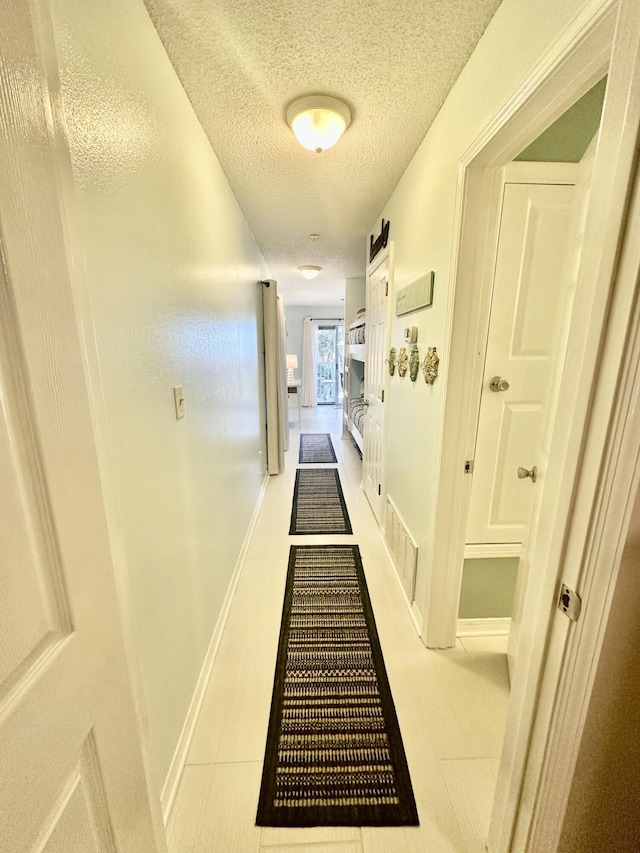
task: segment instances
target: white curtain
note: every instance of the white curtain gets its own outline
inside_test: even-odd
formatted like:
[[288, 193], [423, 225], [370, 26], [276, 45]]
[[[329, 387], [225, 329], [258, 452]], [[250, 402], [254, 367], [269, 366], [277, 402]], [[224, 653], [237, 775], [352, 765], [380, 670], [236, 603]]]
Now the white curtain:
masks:
[[286, 377], [286, 337], [284, 303], [282, 299], [279, 295], [277, 298], [278, 312], [278, 384], [279, 409], [280, 433], [284, 451], [289, 450], [288, 400], [288, 393]]
[[315, 406], [317, 402], [316, 385], [316, 372], [314, 338], [314, 324], [312, 318], [306, 316], [303, 321], [303, 341], [302, 364], [302, 383], [301, 387], [302, 395], [302, 406], [306, 407]]
[[[279, 316], [276, 280], [269, 280], [262, 283], [265, 360], [265, 395], [267, 438], [267, 464], [269, 475], [275, 475], [284, 470], [284, 451], [285, 437], [282, 426], [283, 422], [282, 408], [283, 404], [283, 383], [285, 382], [284, 361], [280, 354], [284, 349], [279, 336]], [[286, 384], [284, 390], [284, 405], [286, 411]]]

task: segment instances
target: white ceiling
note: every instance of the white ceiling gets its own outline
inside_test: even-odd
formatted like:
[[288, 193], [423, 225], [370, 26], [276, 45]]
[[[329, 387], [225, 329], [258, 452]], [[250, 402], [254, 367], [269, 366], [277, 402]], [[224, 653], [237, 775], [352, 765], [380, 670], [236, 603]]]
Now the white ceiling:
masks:
[[[315, 0], [146, 0], [147, 7], [165, 48], [218, 157], [287, 305], [338, 304], [344, 295], [344, 278], [364, 275], [368, 230], [385, 204], [501, 0]], [[285, 121], [286, 106], [295, 97], [318, 92], [338, 96], [350, 104], [353, 124], [335, 147], [319, 155], [301, 148]], [[296, 268], [308, 263], [324, 267], [315, 282], [306, 282]], [[310, 241], [310, 233], [320, 234], [318, 242]]]

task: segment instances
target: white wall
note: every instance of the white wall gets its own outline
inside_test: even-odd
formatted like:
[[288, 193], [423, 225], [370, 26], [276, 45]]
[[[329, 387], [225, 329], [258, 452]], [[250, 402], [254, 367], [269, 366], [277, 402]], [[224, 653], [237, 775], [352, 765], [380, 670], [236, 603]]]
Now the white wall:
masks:
[[[78, 272], [88, 292], [89, 311], [82, 318], [87, 336], [94, 332], [100, 371], [95, 388], [97, 410], [105, 414], [104, 474], [113, 506], [113, 533], [125, 571], [136, 641], [136, 653], [148, 718], [148, 746], [159, 786], [164, 781], [264, 475], [259, 348], [262, 291], [257, 282], [269, 273], [220, 167], [159, 40], [142, 1], [51, 0], [75, 185], [76, 256], [85, 267]], [[186, 418], [175, 420], [172, 388], [175, 384], [185, 387]]]
[[434, 500], [437, 470], [436, 444], [443, 411], [443, 395], [447, 372], [445, 329], [448, 306], [452, 296], [451, 264], [454, 233], [454, 206], [460, 157], [584, 5], [584, 0], [504, 0], [500, 6], [389, 201], [375, 219], [369, 233], [378, 234], [381, 217], [390, 221], [390, 239], [395, 245], [395, 289], [401, 288], [431, 269], [435, 271], [434, 306], [397, 318], [392, 313], [391, 346], [402, 347], [402, 329], [408, 325], [417, 326], [421, 360], [428, 346], [436, 346], [441, 357], [439, 377], [433, 386], [426, 386], [420, 373], [416, 384], [396, 374], [389, 382], [386, 433], [388, 437], [385, 458], [386, 487], [417, 541], [420, 551], [416, 591], [416, 605], [422, 610], [426, 594], [434, 511]]

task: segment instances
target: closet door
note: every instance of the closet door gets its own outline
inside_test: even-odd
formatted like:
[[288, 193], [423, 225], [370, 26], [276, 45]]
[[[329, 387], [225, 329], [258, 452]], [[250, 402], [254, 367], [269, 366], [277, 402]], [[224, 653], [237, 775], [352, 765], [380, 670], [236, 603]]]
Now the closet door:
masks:
[[384, 427], [385, 361], [387, 346], [390, 253], [387, 253], [373, 270], [367, 275], [367, 317], [365, 351], [365, 398], [366, 414], [364, 419], [363, 488], [377, 520], [381, 523], [384, 489], [383, 476]]

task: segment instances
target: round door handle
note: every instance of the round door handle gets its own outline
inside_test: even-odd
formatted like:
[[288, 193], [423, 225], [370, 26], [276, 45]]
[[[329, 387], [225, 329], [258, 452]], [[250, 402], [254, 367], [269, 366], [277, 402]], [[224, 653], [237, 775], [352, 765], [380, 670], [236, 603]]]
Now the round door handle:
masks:
[[492, 392], [503, 392], [508, 390], [510, 386], [509, 380], [499, 376], [494, 376], [490, 381], [489, 386]]
[[535, 484], [537, 477], [537, 467], [535, 466], [530, 470], [524, 467], [519, 467], [518, 470], [517, 475], [519, 479], [523, 479], [530, 478]]

